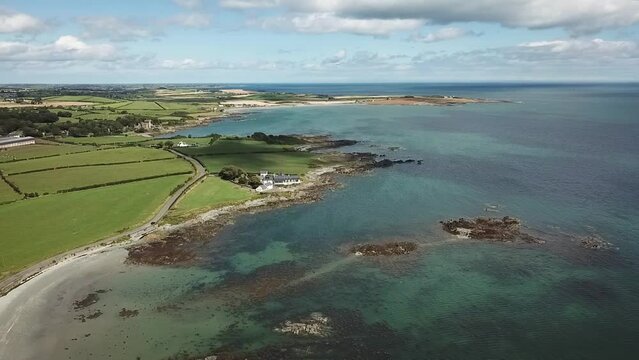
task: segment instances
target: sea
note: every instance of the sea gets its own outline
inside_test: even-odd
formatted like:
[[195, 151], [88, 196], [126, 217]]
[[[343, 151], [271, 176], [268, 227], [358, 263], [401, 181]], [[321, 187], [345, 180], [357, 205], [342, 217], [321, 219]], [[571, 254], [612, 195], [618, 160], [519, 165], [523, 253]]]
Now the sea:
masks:
[[[443, 106], [313, 106], [250, 110], [220, 122], [181, 131], [180, 135], [204, 136], [213, 133], [244, 136], [258, 131], [270, 134], [320, 134], [359, 142], [341, 151], [377, 153], [391, 159], [423, 160], [421, 164], [409, 163], [338, 178], [340, 185], [316, 202], [240, 216], [199, 249], [200, 263], [189, 267], [156, 267], [123, 264], [127, 251], [117, 250], [80, 259], [73, 266], [73, 274], [58, 278], [53, 271], [33, 280], [42, 290], [23, 299], [11, 335], [0, 334], [0, 358], [10, 360], [35, 359], [198, 359], [212, 356], [223, 359], [628, 359], [639, 355], [639, 84], [489, 84], [233, 84], [229, 88], [330, 95], [445, 95], [500, 100], [504, 102]], [[440, 220], [479, 216], [520, 218], [525, 231], [545, 240], [544, 244], [503, 243], [461, 239], [442, 231]], [[375, 258], [348, 255], [353, 244], [409, 241], [418, 244], [418, 250], [406, 256]], [[286, 324], [306, 323], [321, 316], [322, 336], [286, 333]], [[86, 309], [74, 310], [73, 302], [96, 290], [100, 300]], [[584, 249], [583, 239], [597, 239], [607, 244], [605, 249]], [[137, 310], [137, 316], [118, 316], [122, 309]], [[82, 318], [100, 311], [101, 315], [91, 319]]]

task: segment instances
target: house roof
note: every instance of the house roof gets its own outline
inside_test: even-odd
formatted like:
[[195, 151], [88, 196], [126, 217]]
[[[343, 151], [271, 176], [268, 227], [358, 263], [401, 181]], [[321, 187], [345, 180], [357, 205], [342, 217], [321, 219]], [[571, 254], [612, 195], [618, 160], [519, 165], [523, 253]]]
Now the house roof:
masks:
[[0, 137], [0, 145], [4, 145], [8, 144], [17, 143], [34, 140], [36, 140], [32, 137]]
[[285, 175], [276, 175], [272, 178], [275, 182], [279, 182], [289, 180], [299, 180], [300, 178], [299, 176]]

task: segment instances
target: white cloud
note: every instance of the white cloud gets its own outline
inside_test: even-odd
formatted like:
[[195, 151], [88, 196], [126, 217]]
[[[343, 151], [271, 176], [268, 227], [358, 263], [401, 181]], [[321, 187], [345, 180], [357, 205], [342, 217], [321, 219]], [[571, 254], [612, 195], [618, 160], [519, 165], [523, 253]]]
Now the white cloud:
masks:
[[55, 42], [46, 44], [33, 44], [22, 42], [0, 42], [0, 61], [39, 61], [43, 62], [66, 61], [80, 60], [91, 61], [111, 61], [118, 58], [117, 50], [113, 45], [107, 44], [88, 44], [73, 36], [67, 35], [58, 38]]
[[429, 43], [455, 39], [467, 36], [478, 36], [479, 34], [475, 32], [466, 30], [461, 28], [453, 27], [446, 27], [437, 30], [433, 32], [426, 34], [416, 34], [410, 37], [410, 41]]
[[528, 61], [559, 60], [576, 60], [588, 62], [603, 61], [611, 61], [617, 59], [626, 59], [639, 58], [639, 47], [636, 42], [630, 41], [609, 41], [597, 38], [589, 40], [577, 39], [527, 42], [512, 48], [505, 49], [504, 53], [508, 57]]
[[35, 33], [43, 30], [45, 26], [42, 21], [30, 15], [22, 13], [13, 12], [6, 10], [0, 9], [0, 33]]
[[304, 1], [292, 0], [225, 0], [220, 4], [229, 7], [246, 9], [251, 7], [280, 6], [293, 13], [320, 14], [331, 14], [336, 18], [377, 19], [417, 19], [432, 23], [477, 22], [496, 23], [509, 27], [520, 27], [533, 29], [548, 28], [564, 28], [573, 33], [595, 32], [602, 29], [628, 26], [639, 22], [639, 1], [635, 0], [461, 0], [351, 0], [347, 1], [333, 0], [308, 0]]
[[192, 28], [206, 28], [210, 26], [212, 22], [211, 18], [208, 14], [192, 12], [188, 13], [179, 14], [171, 18], [167, 21], [169, 24]]
[[190, 69], [203, 69], [209, 66], [204, 62], [194, 60], [190, 58], [179, 60], [165, 60], [160, 63], [160, 67], [166, 69], [183, 69], [181, 70]]
[[127, 41], [156, 36], [160, 34], [158, 30], [142, 25], [140, 21], [132, 20], [127, 20], [110, 16], [100, 16], [98, 17], [82, 17], [77, 19], [78, 23], [84, 28], [84, 32], [83, 37], [88, 38], [107, 38], [116, 41]]
[[203, 4], [203, 0], [174, 0], [172, 1], [178, 5], [178, 6], [189, 9], [193, 9], [201, 7]]
[[329, 13], [316, 13], [309, 14], [268, 18], [258, 23], [264, 28], [270, 29], [285, 30], [291, 29], [299, 32], [308, 33], [333, 33], [340, 32], [361, 35], [387, 36], [394, 32], [401, 31], [415, 30], [423, 25], [422, 20], [406, 19], [370, 19], [348, 18], [339, 17]]
[[341, 63], [346, 59], [347, 55], [347, 54], [346, 50], [341, 50], [332, 56], [325, 58], [322, 62], [323, 65], [336, 65]]
[[221, 0], [220, 5], [227, 8], [238, 9], [243, 9], [264, 8], [273, 7], [279, 5], [280, 2], [277, 0]]

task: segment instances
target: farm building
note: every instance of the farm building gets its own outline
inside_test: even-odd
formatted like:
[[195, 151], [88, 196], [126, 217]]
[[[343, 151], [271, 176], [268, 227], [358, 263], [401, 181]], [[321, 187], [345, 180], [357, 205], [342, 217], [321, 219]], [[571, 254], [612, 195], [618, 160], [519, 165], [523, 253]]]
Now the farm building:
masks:
[[28, 145], [35, 144], [35, 138], [31, 137], [0, 137], [0, 149], [6, 149], [14, 147]]

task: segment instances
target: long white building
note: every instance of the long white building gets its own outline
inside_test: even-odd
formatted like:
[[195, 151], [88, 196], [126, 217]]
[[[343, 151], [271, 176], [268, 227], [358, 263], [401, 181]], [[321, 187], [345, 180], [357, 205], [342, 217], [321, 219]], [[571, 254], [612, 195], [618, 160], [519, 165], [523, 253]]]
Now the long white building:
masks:
[[0, 149], [6, 149], [21, 146], [27, 145], [31, 145], [36, 143], [35, 138], [31, 137], [0, 137]]

